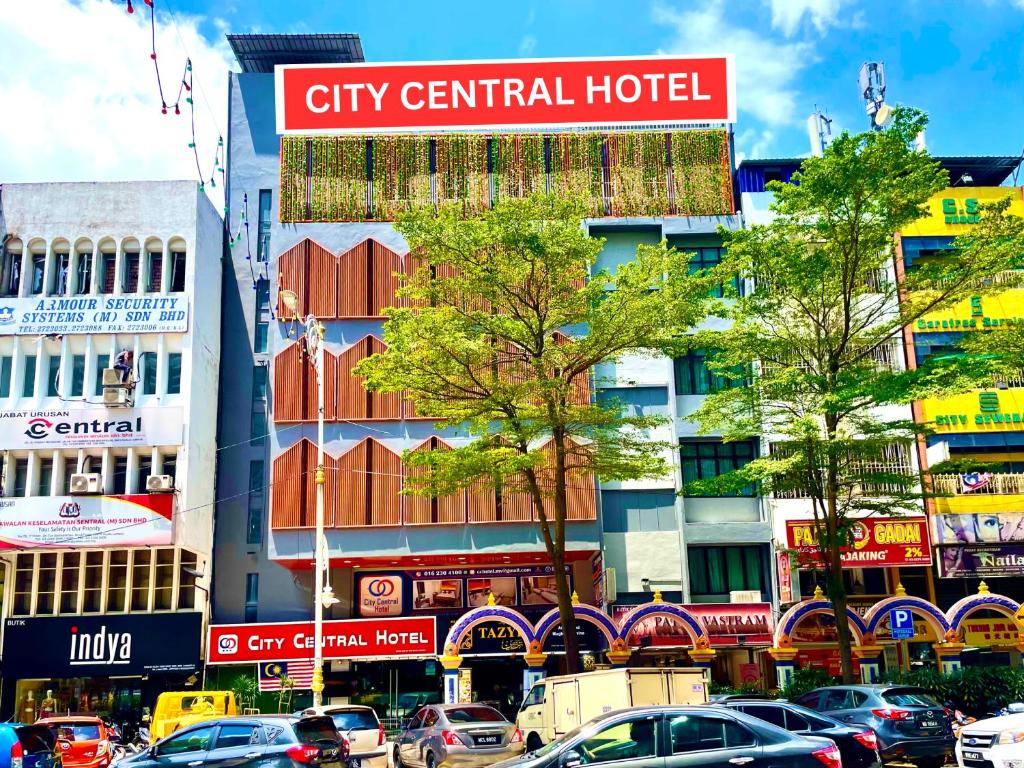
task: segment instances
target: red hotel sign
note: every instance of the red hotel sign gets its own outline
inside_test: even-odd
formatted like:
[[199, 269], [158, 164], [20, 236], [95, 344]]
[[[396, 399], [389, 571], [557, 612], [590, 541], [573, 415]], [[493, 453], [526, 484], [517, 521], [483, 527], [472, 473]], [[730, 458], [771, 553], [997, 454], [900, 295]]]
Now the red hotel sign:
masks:
[[[328, 659], [345, 659], [402, 656], [433, 656], [436, 652], [436, 629], [434, 616], [405, 618], [333, 620], [323, 623], [323, 658]], [[210, 625], [207, 649], [207, 664], [220, 664], [310, 660], [313, 656], [314, 622], [281, 622], [248, 624]]]
[[[842, 562], [844, 567], [879, 567], [913, 565], [931, 565], [932, 559], [927, 520], [923, 518], [864, 518], [853, 523], [852, 537], [853, 545], [843, 549]], [[788, 547], [797, 551], [799, 567], [807, 569], [821, 566], [820, 554], [817, 549], [814, 522], [810, 520], [791, 520], [786, 522]]]
[[735, 89], [732, 56], [703, 57], [661, 56], [614, 58], [530, 59], [478, 61], [286, 65], [276, 66], [277, 133], [284, 134], [333, 134], [465, 129], [526, 129], [622, 125], [657, 125], [735, 121]]

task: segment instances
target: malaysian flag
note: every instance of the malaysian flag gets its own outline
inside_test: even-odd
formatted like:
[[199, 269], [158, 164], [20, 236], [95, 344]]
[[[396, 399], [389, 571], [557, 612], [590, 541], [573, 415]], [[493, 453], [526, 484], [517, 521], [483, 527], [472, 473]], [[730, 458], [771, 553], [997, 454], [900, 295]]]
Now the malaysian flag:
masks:
[[259, 690], [264, 692], [275, 691], [280, 691], [282, 687], [281, 682], [282, 677], [286, 677], [293, 681], [295, 690], [310, 690], [312, 686], [314, 663], [311, 659], [306, 661], [270, 662], [261, 664], [259, 668]]
[[962, 473], [960, 476], [961, 484], [963, 493], [969, 493], [980, 489], [987, 485], [992, 481], [993, 477], [992, 473], [986, 472], [973, 472], [969, 473]]

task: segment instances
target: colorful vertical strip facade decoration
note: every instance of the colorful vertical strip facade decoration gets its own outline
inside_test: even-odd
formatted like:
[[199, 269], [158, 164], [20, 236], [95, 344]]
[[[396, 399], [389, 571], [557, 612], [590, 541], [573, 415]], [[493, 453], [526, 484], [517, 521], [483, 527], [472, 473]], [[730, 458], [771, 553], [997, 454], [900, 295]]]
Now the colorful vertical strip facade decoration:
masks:
[[432, 203], [431, 186], [431, 139], [427, 136], [378, 136], [373, 139], [372, 154], [372, 218], [378, 220], [393, 221], [399, 213]]
[[355, 221], [368, 218], [367, 141], [364, 137], [318, 137], [313, 139], [311, 153], [310, 220], [318, 222]]
[[609, 135], [607, 139], [608, 162], [612, 216], [623, 217], [650, 215], [670, 210], [668, 149], [666, 134], [659, 132], [632, 132]]
[[550, 156], [551, 192], [583, 199], [589, 215], [597, 217], [605, 216], [604, 151], [604, 135], [589, 133], [565, 133], [552, 136], [550, 142]]
[[723, 131], [680, 131], [671, 134], [671, 152], [676, 212], [680, 215], [714, 215], [728, 209], [732, 204], [731, 184], [724, 185], [720, 183], [721, 177], [729, 178], [729, 150], [727, 134]]
[[547, 191], [547, 171], [545, 137], [537, 134], [500, 134], [493, 137], [492, 147], [495, 202], [502, 199], [527, 197], [533, 194]]
[[438, 206], [462, 203], [464, 216], [473, 216], [490, 207], [490, 195], [489, 156], [490, 138], [484, 135], [468, 134], [454, 134], [436, 137], [435, 142], [436, 170], [435, 178], [436, 192], [436, 202]]

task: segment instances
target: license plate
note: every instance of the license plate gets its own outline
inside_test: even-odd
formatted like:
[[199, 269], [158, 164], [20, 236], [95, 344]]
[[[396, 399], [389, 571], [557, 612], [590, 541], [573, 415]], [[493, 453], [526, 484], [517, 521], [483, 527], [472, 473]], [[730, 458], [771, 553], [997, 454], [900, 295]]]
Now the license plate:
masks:
[[963, 753], [964, 759], [977, 760], [983, 760], [982, 752], [970, 751], [965, 750]]
[[476, 743], [480, 745], [496, 745], [500, 743], [500, 736], [496, 735], [492, 735], [490, 736], [480, 736], [476, 737]]
[[938, 727], [939, 723], [933, 720], [926, 720], [920, 722], [920, 726], [926, 728], [933, 728]]

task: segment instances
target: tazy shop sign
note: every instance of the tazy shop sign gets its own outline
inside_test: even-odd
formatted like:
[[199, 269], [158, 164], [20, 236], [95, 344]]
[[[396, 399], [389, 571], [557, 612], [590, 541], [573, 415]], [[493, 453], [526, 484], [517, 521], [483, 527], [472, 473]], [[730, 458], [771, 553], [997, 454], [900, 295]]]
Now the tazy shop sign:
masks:
[[122, 446], [177, 445], [182, 444], [183, 428], [182, 408], [174, 407], [119, 409], [91, 408], [42, 411], [21, 410], [17, 411], [0, 411], [0, 444], [9, 449], [113, 447]]
[[0, 549], [20, 548], [65, 547], [150, 546], [171, 544], [173, 531], [172, 520], [175, 498], [174, 494], [141, 494], [120, 496], [47, 496], [0, 499]]
[[282, 134], [337, 134], [472, 129], [528, 129], [630, 124], [652, 126], [676, 124], [735, 121], [735, 90], [733, 57], [727, 55], [703, 57], [659, 56], [615, 58], [537, 59], [475, 61], [286, 65], [276, 66], [277, 133]]
[[181, 612], [172, 614], [152, 614], [31, 618], [8, 618], [5, 623], [3, 654], [5, 668], [21, 677], [52, 678], [143, 674], [151, 672], [193, 672], [198, 668], [201, 633], [201, 613]]
[[[434, 617], [423, 616], [382, 619], [358, 619], [326, 621], [323, 626], [323, 658], [328, 659], [349, 659], [400, 656], [430, 656], [436, 653], [436, 629]], [[314, 626], [312, 622], [274, 623], [226, 625], [210, 625], [207, 649], [207, 663], [214, 664], [246, 663], [272, 661], [298, 661], [312, 658], [314, 651]]]
[[101, 333], [141, 334], [146, 333], [185, 333], [188, 329], [189, 304], [186, 296], [125, 297], [127, 296], [105, 296], [61, 297], [47, 298], [29, 297], [0, 300], [0, 335], [84, 334]]
[[[843, 547], [841, 557], [843, 567], [878, 567], [908, 565], [930, 565], [932, 561], [927, 519], [923, 518], [867, 518], [853, 522], [851, 533], [852, 546]], [[792, 520], [786, 522], [788, 546], [798, 552], [798, 563], [801, 568], [812, 568], [821, 566], [814, 520]]]

